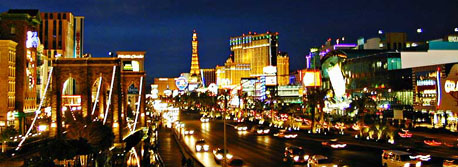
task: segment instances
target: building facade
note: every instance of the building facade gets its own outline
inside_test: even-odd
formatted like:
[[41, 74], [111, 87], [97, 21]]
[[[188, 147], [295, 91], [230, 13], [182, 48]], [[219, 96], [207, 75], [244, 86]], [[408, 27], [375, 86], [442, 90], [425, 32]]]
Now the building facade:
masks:
[[38, 103], [37, 92], [37, 48], [39, 44], [38, 32], [38, 28], [41, 22], [40, 12], [37, 10], [9, 10], [0, 15], [1, 19], [0, 24], [0, 39], [12, 40], [17, 43], [16, 49], [15, 86], [15, 109], [18, 111], [17, 118], [18, 123], [16, 127], [21, 133], [24, 133], [25, 129], [26, 116], [35, 112]]
[[44, 53], [50, 57], [54, 57], [77, 58], [82, 57], [83, 49], [84, 21], [84, 17], [80, 16], [75, 16], [69, 12], [57, 12], [49, 13], [41, 13], [41, 17], [43, 20], [40, 26], [39, 36], [44, 46]]
[[[3, 99], [0, 104], [0, 127], [4, 127], [14, 125], [14, 119], [15, 118], [11, 119], [11, 115], [15, 112], [15, 91], [16, 69], [15, 71], [16, 65], [16, 49], [17, 43], [11, 40], [0, 40], [0, 69], [3, 69], [4, 72], [0, 73], [0, 78], [4, 78], [0, 82], [0, 99]], [[10, 115], [10, 117], [7, 116]]]
[[290, 84], [289, 83], [289, 57], [287, 53], [285, 52], [279, 52], [278, 56], [277, 57], [277, 75], [278, 85], [282, 86]]
[[205, 87], [208, 87], [210, 84], [215, 83], [216, 85], [216, 71], [213, 67], [213, 69], [201, 69], [202, 79], [203, 77], [203, 83]]
[[263, 68], [266, 66], [277, 66], [278, 41], [278, 33], [271, 33], [269, 32], [261, 34], [253, 33], [250, 32], [248, 35], [243, 34], [242, 36], [232, 37], [230, 39], [230, 49], [234, 58], [234, 63], [239, 64], [250, 64], [250, 76], [259, 76], [263, 74]]

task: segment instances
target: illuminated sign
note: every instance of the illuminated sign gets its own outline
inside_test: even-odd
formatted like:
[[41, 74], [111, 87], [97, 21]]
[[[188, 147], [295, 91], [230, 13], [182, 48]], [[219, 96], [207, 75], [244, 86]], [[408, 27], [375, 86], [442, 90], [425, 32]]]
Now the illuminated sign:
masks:
[[186, 78], [182, 76], [178, 78], [177, 78], [175, 82], [178, 89], [182, 91], [182, 90], [186, 89], [187, 85], [188, 87], [188, 82]]
[[436, 85], [436, 81], [434, 80], [417, 80], [417, 86], [432, 86]]
[[26, 44], [26, 48], [37, 48], [39, 43], [39, 40], [37, 32], [27, 31], [27, 37]]
[[77, 32], [76, 35], [76, 50], [75, 48], [76, 52], [76, 54], [79, 58], [80, 54], [80, 49], [81, 51], [80, 46], [80, 32]]
[[321, 86], [321, 75], [320, 71], [306, 71], [303, 78], [302, 82], [305, 87]]
[[276, 76], [266, 76], [265, 79], [265, 84], [268, 86], [272, 86], [277, 85], [277, 80]]
[[210, 85], [209, 83], [208, 89], [210, 92], [216, 95], [218, 92], [218, 88], [216, 84], [215, 83], [211, 83]]
[[138, 88], [137, 88], [132, 84], [131, 84], [128, 89], [128, 94], [138, 94], [139, 92]]
[[263, 68], [263, 70], [264, 74], [268, 74], [275, 75], [277, 72], [277, 68], [274, 66], [267, 66]]
[[145, 57], [143, 56], [145, 55], [118, 55], [118, 58], [132, 58], [130, 59], [140, 58], [140, 59]]
[[328, 74], [336, 97], [343, 97], [345, 94], [345, 81], [342, 74], [341, 69], [339, 65], [335, 65], [335, 66], [328, 68]]
[[448, 36], [448, 41], [451, 42], [458, 42], [458, 36]]
[[444, 85], [444, 89], [446, 93], [454, 92], [458, 92], [458, 81], [456, 81], [446, 80]]

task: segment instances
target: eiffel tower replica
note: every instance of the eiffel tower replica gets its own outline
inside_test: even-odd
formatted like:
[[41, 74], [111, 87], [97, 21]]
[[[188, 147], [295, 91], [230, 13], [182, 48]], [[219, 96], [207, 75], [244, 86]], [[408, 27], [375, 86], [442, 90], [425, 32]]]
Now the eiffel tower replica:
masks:
[[192, 43], [192, 54], [191, 65], [190, 76], [189, 81], [190, 85], [195, 84], [199, 85], [195, 88], [197, 88], [201, 85], [202, 79], [201, 81], [201, 76], [199, 63], [198, 52], [198, 43], [196, 30], [193, 30]]

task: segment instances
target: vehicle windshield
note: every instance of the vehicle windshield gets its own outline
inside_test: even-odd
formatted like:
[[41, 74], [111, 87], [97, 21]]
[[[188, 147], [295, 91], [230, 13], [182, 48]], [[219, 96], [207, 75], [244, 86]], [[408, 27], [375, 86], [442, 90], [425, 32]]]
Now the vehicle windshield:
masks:
[[[221, 149], [216, 152], [218, 153], [224, 154], [224, 149]], [[227, 152], [228, 153], [229, 153], [228, 149]]]
[[229, 164], [229, 165], [234, 166], [242, 166], [243, 165], [243, 161], [239, 159], [236, 159], [232, 160]]
[[319, 159], [318, 162], [318, 164], [328, 164], [332, 163], [332, 161], [328, 159]]
[[304, 154], [304, 150], [300, 149], [293, 149], [293, 154], [296, 155], [300, 155]]
[[401, 155], [400, 158], [401, 161], [411, 161], [411, 159], [409, 155]]

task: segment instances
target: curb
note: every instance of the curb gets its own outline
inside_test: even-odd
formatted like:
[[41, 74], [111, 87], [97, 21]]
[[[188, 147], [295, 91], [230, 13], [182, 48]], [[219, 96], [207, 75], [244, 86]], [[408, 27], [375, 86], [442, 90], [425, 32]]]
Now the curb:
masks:
[[180, 149], [180, 151], [185, 158], [187, 159], [191, 158], [193, 163], [193, 165], [191, 166], [198, 167], [205, 167], [192, 152], [189, 148], [184, 142], [181, 138], [180, 140], [177, 135], [175, 130], [172, 130], [172, 133], [174, 137], [176, 142]]

